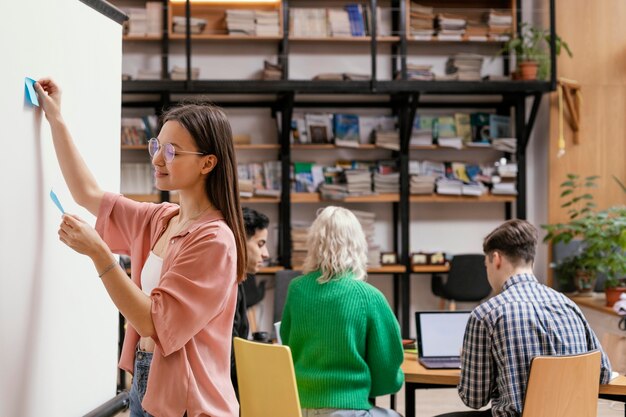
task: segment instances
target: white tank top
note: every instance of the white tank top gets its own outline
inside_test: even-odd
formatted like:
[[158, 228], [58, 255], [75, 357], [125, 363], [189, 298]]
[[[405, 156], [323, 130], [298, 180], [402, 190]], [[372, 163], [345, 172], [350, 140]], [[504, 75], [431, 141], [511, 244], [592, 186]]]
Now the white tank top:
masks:
[[159, 257], [151, 251], [145, 263], [141, 272], [141, 282], [142, 290], [145, 294], [150, 295], [152, 290], [157, 287], [159, 282], [163, 263], [163, 259]]

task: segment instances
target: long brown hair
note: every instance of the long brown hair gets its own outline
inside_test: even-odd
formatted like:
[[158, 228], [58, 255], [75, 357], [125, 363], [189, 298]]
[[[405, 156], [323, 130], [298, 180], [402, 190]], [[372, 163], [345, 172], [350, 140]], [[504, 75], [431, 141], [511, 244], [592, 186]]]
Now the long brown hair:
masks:
[[217, 164], [207, 177], [205, 184], [205, 190], [210, 202], [222, 213], [227, 224], [233, 232], [236, 244], [237, 254], [237, 282], [242, 282], [246, 276], [247, 255], [245, 231], [239, 197], [237, 165], [233, 143], [231, 126], [224, 112], [218, 106], [202, 104], [186, 104], [169, 109], [163, 116], [163, 124], [167, 121], [177, 121], [191, 134], [201, 152], [207, 155], [215, 155], [217, 159]]

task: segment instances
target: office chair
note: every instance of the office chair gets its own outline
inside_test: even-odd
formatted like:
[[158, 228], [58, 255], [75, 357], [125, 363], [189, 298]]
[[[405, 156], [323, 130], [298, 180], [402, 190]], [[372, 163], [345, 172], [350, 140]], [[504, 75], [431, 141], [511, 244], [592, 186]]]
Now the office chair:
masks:
[[582, 354], [563, 356], [539, 356], [532, 359], [530, 369], [522, 414], [522, 417], [596, 417], [599, 388], [601, 353], [597, 350]]
[[241, 417], [301, 417], [300, 404], [291, 352], [288, 346], [261, 343], [245, 340], [237, 337], [233, 340], [239, 389]]
[[286, 298], [288, 287], [291, 281], [302, 274], [302, 272], [298, 270], [284, 270], [276, 272], [275, 276], [274, 299], [274, 313], [273, 318], [275, 323], [281, 320]]
[[450, 300], [450, 310], [456, 310], [456, 301], [467, 302], [477, 302], [487, 297], [491, 292], [491, 288], [487, 278], [486, 269], [484, 263], [484, 255], [480, 254], [463, 254], [454, 256], [451, 262], [447, 279], [445, 283], [440, 275], [433, 275], [431, 279], [431, 290], [433, 294], [441, 298], [440, 309], [444, 309], [446, 300]]

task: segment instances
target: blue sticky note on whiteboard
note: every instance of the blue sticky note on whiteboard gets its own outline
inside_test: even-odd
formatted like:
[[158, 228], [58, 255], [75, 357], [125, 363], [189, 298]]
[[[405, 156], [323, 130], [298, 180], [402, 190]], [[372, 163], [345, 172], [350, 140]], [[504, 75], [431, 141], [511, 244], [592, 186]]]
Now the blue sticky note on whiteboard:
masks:
[[65, 212], [57, 196], [53, 191], [54, 190], [50, 190], [49, 196], [62, 213], [63, 214], [65, 214]]
[[31, 104], [35, 106], [39, 106], [39, 104], [37, 94], [35, 90], [34, 85], [36, 81], [28, 77], [25, 77], [25, 88], [26, 92], [25, 93], [28, 100]]

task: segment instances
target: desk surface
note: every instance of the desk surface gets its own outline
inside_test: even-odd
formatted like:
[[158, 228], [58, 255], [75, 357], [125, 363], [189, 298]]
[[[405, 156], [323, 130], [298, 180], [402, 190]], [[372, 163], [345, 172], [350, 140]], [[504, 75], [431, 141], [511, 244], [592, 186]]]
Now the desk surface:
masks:
[[607, 307], [606, 302], [605, 293], [595, 293], [591, 296], [574, 296], [570, 297], [580, 308], [587, 307], [610, 315], [619, 316], [612, 307]]
[[[416, 353], [406, 353], [402, 367], [405, 377], [405, 382], [410, 383], [444, 385], [454, 386], [458, 385], [460, 377], [460, 370], [434, 370], [424, 368], [417, 360]], [[600, 386], [599, 394], [626, 395], [626, 376], [620, 375], [607, 384]]]

